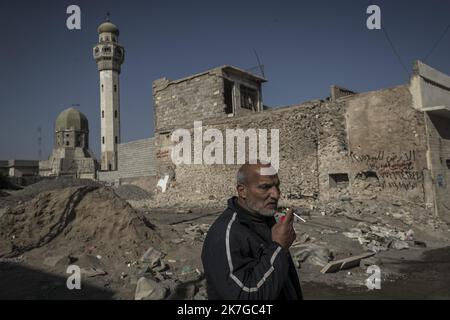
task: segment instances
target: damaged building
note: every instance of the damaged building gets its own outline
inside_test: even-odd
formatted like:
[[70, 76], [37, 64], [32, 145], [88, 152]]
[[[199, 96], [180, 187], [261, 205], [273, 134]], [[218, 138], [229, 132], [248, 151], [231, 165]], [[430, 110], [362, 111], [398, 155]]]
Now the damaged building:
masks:
[[[430, 213], [450, 223], [450, 200], [448, 186], [450, 175], [450, 77], [419, 61], [414, 64], [413, 73], [408, 83], [390, 88], [361, 93], [336, 85], [331, 86], [330, 97], [294, 105], [270, 108], [264, 105], [262, 87], [267, 79], [254, 73], [228, 65], [222, 66], [176, 80], [164, 78], [153, 81], [154, 137], [122, 143], [120, 129], [120, 96], [119, 76], [124, 57], [124, 48], [118, 44], [119, 29], [108, 21], [98, 27], [99, 42], [94, 46], [93, 53], [100, 75], [99, 83], [102, 156], [100, 170], [94, 169], [98, 180], [114, 184], [131, 183], [141, 180], [145, 185], [156, 187], [158, 179], [166, 186], [159, 188], [166, 194], [176, 195], [179, 201], [201, 197], [223, 199], [235, 193], [235, 173], [239, 165], [219, 164], [174, 164], [171, 157], [173, 131], [182, 128], [193, 131], [194, 122], [202, 121], [202, 130], [216, 129], [222, 132], [229, 129], [256, 129], [279, 129], [279, 173], [282, 183], [281, 190], [285, 200], [323, 200], [384, 197], [415, 202], [429, 208]], [[43, 175], [68, 171], [54, 167], [57, 162], [42, 162], [40, 169]], [[91, 176], [95, 164], [87, 156], [88, 171], [78, 176]], [[68, 146], [61, 146], [66, 153]], [[53, 159], [65, 158], [53, 155]]]
[[155, 172], [158, 178], [170, 176], [173, 188], [166, 191], [182, 194], [186, 198], [197, 195], [210, 196], [221, 199], [234, 194], [236, 165], [218, 164], [174, 165], [169, 152], [174, 144], [171, 140], [171, 133], [178, 128], [192, 129], [194, 121], [202, 121], [204, 130], [211, 128], [222, 130], [236, 128], [279, 129], [280, 140], [279, 145], [281, 189], [284, 198], [294, 200], [303, 199], [326, 200], [348, 197], [361, 198], [383, 197], [421, 203], [430, 209], [430, 214], [438, 215], [444, 220], [450, 223], [450, 201], [448, 185], [450, 174], [450, 77], [417, 60], [409, 83], [391, 88], [361, 93], [333, 85], [328, 99], [311, 101], [297, 105], [275, 108], [263, 107], [261, 84], [265, 82], [264, 78], [231, 66], [224, 66], [178, 80], [159, 79], [153, 82], [155, 133]]

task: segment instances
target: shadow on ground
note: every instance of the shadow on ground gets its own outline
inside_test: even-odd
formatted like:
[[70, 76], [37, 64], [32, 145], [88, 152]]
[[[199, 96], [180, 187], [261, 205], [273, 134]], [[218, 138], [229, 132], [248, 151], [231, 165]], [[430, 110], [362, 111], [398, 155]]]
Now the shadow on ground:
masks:
[[397, 267], [404, 276], [402, 279], [390, 282], [382, 281], [380, 290], [368, 290], [364, 285], [359, 288], [346, 288], [340, 289], [321, 283], [306, 283], [302, 284], [305, 299], [392, 299], [404, 300], [409, 299], [450, 299], [450, 247], [426, 251], [420, 261], [387, 261], [381, 268], [381, 272], [386, 267]]
[[33, 269], [18, 264], [6, 262], [0, 262], [0, 300], [18, 299], [21, 300], [38, 299], [42, 300], [55, 299], [72, 300], [113, 299], [113, 292], [105, 288], [101, 288], [90, 285], [82, 281], [80, 290], [69, 290], [66, 285], [67, 278]]

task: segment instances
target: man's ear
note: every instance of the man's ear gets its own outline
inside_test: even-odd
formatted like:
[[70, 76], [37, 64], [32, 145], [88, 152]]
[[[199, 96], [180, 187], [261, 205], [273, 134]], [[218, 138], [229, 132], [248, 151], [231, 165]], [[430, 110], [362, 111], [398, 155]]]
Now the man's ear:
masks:
[[247, 188], [242, 184], [238, 184], [236, 188], [238, 193], [239, 198], [246, 199], [247, 195]]

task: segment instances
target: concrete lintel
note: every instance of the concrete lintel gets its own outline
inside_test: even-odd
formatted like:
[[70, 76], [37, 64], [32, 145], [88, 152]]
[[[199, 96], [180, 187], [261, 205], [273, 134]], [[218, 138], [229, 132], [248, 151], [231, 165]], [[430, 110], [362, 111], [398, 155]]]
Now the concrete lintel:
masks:
[[438, 84], [447, 88], [450, 88], [450, 76], [447, 75], [431, 67], [420, 61], [416, 61], [414, 67], [414, 73], [426, 79]]

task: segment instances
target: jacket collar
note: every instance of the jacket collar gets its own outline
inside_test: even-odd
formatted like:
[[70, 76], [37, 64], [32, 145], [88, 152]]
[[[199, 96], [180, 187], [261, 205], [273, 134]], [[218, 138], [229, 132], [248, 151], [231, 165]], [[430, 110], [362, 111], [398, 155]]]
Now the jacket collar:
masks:
[[228, 207], [233, 211], [237, 213], [237, 218], [240, 222], [248, 225], [251, 224], [265, 224], [271, 227], [275, 224], [275, 217], [267, 217], [262, 215], [258, 213], [254, 213], [247, 210], [238, 204], [238, 198], [235, 196], [228, 200]]

